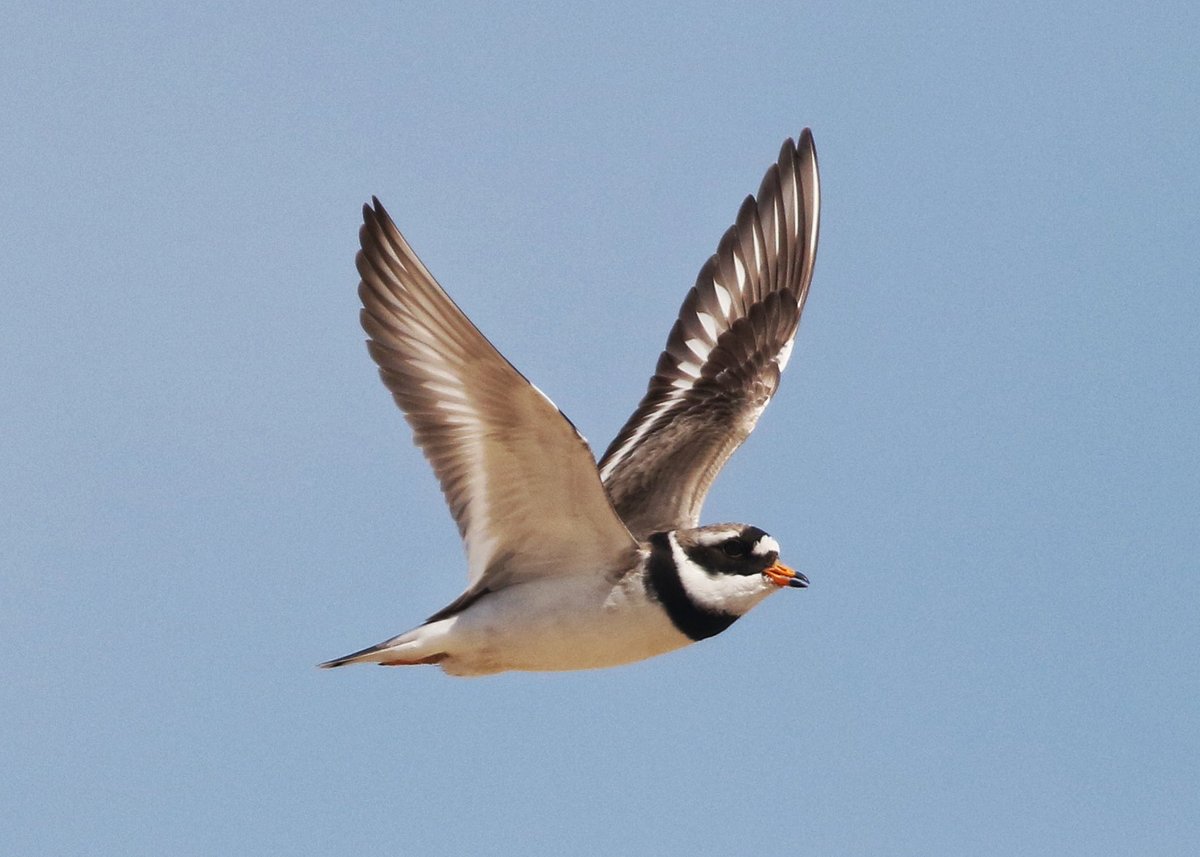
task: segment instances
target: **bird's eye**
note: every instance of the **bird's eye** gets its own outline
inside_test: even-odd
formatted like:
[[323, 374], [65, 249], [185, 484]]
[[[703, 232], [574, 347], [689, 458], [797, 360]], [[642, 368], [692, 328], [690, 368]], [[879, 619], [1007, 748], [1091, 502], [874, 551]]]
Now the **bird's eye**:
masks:
[[725, 555], [731, 557], [736, 558], [745, 556], [748, 552], [748, 546], [743, 540], [736, 538], [732, 538], [723, 542], [721, 547]]

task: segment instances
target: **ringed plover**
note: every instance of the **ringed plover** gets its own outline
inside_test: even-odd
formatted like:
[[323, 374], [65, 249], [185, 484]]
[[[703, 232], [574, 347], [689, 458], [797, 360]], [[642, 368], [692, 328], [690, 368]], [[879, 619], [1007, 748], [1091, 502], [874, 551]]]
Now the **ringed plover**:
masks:
[[818, 239], [819, 189], [817, 158], [808, 129], [786, 141], [754, 197], [748, 197], [687, 295], [642, 401], [598, 463], [571, 422], [500, 354], [444, 292], [410, 247], [378, 200], [365, 207], [357, 264], [368, 350], [437, 476], [466, 548], [469, 585], [459, 597], [415, 628], [371, 647], [324, 663], [323, 668], [368, 662], [384, 665], [436, 664], [453, 676], [477, 676], [511, 670], [546, 671], [610, 667], [659, 655], [719, 633], [781, 587], [807, 587], [807, 578], [779, 562], [780, 544], [758, 527], [735, 523], [699, 526], [700, 507], [720, 467], [750, 433], [776, 389], [790, 354], [812, 275]]

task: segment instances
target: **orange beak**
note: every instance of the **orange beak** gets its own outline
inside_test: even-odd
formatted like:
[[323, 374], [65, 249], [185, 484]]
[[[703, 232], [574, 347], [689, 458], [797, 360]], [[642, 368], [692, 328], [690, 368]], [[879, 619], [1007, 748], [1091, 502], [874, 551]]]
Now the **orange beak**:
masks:
[[784, 565], [777, 560], [774, 564], [765, 570], [763, 574], [769, 581], [780, 587], [806, 588], [810, 583], [806, 576]]

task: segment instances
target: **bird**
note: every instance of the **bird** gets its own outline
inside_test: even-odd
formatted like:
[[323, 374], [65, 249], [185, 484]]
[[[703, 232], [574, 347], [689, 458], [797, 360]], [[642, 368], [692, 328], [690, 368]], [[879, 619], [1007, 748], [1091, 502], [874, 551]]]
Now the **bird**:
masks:
[[319, 665], [326, 669], [360, 662], [389, 666], [438, 665], [447, 675], [469, 677], [512, 671], [549, 672], [613, 667], [654, 657], [719, 634], [775, 591], [808, 587], [809, 578], [780, 562], [780, 544], [759, 527], [738, 523], [699, 524], [702, 503], [720, 468], [751, 432], [775, 392], [789, 358], [811, 282], [818, 240], [820, 196], [817, 159], [810, 128], [785, 141], [754, 196], [748, 196], [684, 300], [643, 399], [598, 462], [574, 424], [491, 344], [436, 282], [375, 196], [364, 208], [356, 263], [368, 351], [438, 480], [465, 547], [469, 584], [459, 597], [407, 632]]

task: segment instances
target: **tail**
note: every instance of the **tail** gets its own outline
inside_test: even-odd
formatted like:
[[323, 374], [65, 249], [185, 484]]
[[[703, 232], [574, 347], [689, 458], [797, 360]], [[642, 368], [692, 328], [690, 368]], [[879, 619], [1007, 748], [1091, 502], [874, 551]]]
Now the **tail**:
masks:
[[341, 657], [336, 658], [319, 664], [318, 667], [322, 669], [330, 669], [354, 663], [360, 663], [379, 662], [380, 655], [388, 648], [390, 641], [378, 644]]
[[426, 626], [422, 627], [353, 653], [318, 664], [319, 668], [328, 669], [356, 663], [374, 663], [385, 666], [401, 666], [439, 663], [448, 655], [443, 651], [430, 651], [429, 643], [420, 639], [419, 632]]

